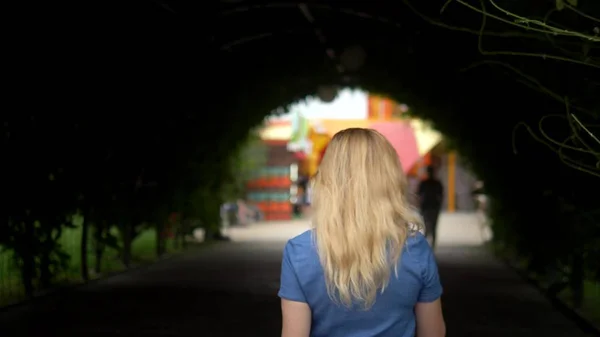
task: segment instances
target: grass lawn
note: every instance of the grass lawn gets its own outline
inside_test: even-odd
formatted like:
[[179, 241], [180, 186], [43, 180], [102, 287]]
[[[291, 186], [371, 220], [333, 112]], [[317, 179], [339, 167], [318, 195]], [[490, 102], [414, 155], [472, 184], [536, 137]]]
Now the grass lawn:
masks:
[[[594, 282], [589, 280], [585, 282], [584, 289], [584, 300], [581, 309], [577, 310], [578, 314], [600, 329], [600, 282]], [[558, 299], [572, 308], [572, 298], [570, 289], [567, 288], [558, 295]], [[527, 259], [516, 259], [515, 267], [523, 271], [527, 269]], [[539, 278], [533, 273], [528, 276], [539, 281]], [[547, 287], [546, 283], [539, 286], [543, 289]], [[515, 256], [507, 255], [513, 259]]]
[[[600, 283], [596, 282], [587, 281], [585, 284], [584, 293], [585, 295], [584, 302], [581, 309], [579, 311], [580, 315], [581, 315], [591, 322], [598, 328], [600, 329]], [[571, 293], [569, 289], [567, 289], [561, 293], [559, 297], [562, 301], [570, 305], [571, 303]]]
[[[0, 250], [0, 307], [23, 300], [25, 295], [20, 278], [20, 274], [13, 261], [11, 252]], [[64, 250], [70, 255], [69, 263], [67, 268], [57, 276], [58, 283], [76, 283], [81, 282], [81, 257], [80, 253], [81, 231], [80, 224], [74, 228], [65, 229], [59, 241]], [[149, 229], [138, 235], [132, 243], [132, 263], [135, 265], [150, 262], [156, 260], [156, 231], [153, 229]], [[102, 261], [102, 274], [108, 274], [124, 270], [125, 268], [119, 258], [117, 249], [107, 248], [104, 253]], [[103, 275], [95, 275], [91, 270], [94, 266], [95, 260], [93, 249], [90, 244], [88, 247], [88, 267], [90, 268], [90, 278], [97, 278]], [[173, 244], [173, 240], [167, 240], [167, 252], [172, 253], [177, 251]]]

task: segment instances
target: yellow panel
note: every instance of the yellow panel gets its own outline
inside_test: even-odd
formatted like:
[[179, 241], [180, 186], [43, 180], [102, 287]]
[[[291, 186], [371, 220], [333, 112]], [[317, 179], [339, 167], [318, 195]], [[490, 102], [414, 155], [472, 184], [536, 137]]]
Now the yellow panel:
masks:
[[371, 121], [365, 119], [347, 120], [326, 119], [322, 120], [319, 120], [312, 123], [314, 125], [320, 124], [325, 130], [328, 135], [332, 137], [338, 132], [348, 128], [369, 128]]
[[279, 123], [275, 124], [271, 124], [266, 126], [260, 131], [260, 135], [261, 139], [266, 140], [289, 140], [291, 137], [293, 132], [292, 127], [290, 123]]
[[430, 127], [422, 121], [417, 119], [411, 119], [410, 123], [414, 133], [416, 140], [419, 154], [422, 156], [429, 152], [437, 145], [441, 142], [442, 136], [439, 132]]

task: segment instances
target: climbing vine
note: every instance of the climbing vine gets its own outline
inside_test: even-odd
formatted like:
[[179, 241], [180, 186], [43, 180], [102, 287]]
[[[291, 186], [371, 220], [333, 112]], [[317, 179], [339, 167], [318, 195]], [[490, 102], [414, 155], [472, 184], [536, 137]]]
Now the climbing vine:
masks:
[[[498, 56], [503, 55], [521, 57], [532, 57], [544, 59], [552, 59], [592, 68], [600, 69], [600, 59], [592, 55], [592, 49], [598, 49], [596, 45], [600, 40], [600, 19], [577, 9], [578, 0], [556, 0], [556, 6], [548, 11], [542, 19], [530, 18], [516, 14], [503, 7], [493, 0], [479, 0], [480, 8], [463, 0], [448, 0], [441, 9], [442, 13], [454, 2], [480, 14], [482, 18], [478, 41], [478, 49], [481, 54], [487, 56]], [[600, 125], [583, 123], [589, 118], [598, 119], [600, 112], [594, 111], [589, 108], [572, 104], [569, 97], [560, 95], [541, 84], [539, 80], [506, 63], [495, 61], [486, 61], [478, 64], [493, 64], [501, 66], [512, 71], [519, 77], [518, 81], [549, 96], [564, 105], [566, 112], [562, 115], [547, 115], [542, 117], [538, 124], [536, 133], [526, 122], [519, 122], [516, 127], [525, 127], [532, 137], [555, 152], [563, 163], [575, 169], [600, 177], [600, 141], [594, 132]], [[483, 40], [486, 33], [487, 22], [488, 18], [528, 32], [537, 33], [545, 37], [552, 47], [564, 55], [513, 51], [489, 51], [483, 48]], [[551, 21], [551, 17], [554, 12], [564, 10], [571, 11], [581, 18], [589, 21], [592, 27], [591, 32], [579, 31], [572, 29]], [[544, 130], [544, 121], [550, 118], [560, 118], [565, 121], [572, 133], [564, 139], [559, 140]], [[570, 43], [570, 47], [578, 50], [568, 50], [556, 39], [560, 37], [572, 38], [581, 43]], [[515, 133], [513, 131], [513, 150], [517, 153]], [[487, 1], [498, 14], [489, 11], [486, 7]], [[579, 117], [576, 111], [584, 115]], [[598, 84], [588, 84], [597, 87]]]
[[[519, 152], [518, 130], [523, 127], [533, 139], [554, 153], [565, 166], [588, 175], [593, 179], [600, 178], [600, 141], [598, 135], [600, 113], [598, 100], [593, 97], [600, 87], [592, 75], [600, 69], [600, 59], [596, 54], [600, 40], [600, 19], [580, 8], [577, 0], [556, 0], [553, 6], [540, 15], [535, 14], [531, 16], [516, 14], [520, 6], [512, 4], [513, 9], [494, 0], [479, 0], [474, 3], [464, 0], [446, 0], [440, 11], [443, 15], [452, 5], [457, 4], [480, 15], [481, 23], [477, 32], [474, 28], [452, 26], [431, 18], [419, 12], [405, 0], [412, 10], [432, 24], [450, 29], [477, 34], [477, 47], [480, 54], [487, 58], [463, 68], [462, 72], [470, 72], [485, 65], [507, 71], [515, 77], [517, 82], [541, 94], [563, 107], [563, 113], [542, 113], [537, 122], [521, 120], [512, 129], [512, 148], [515, 155], [528, 155], [531, 147]], [[525, 234], [520, 226], [530, 226], [532, 219], [513, 212], [515, 203], [507, 203], [505, 199], [496, 200], [492, 215], [495, 219], [495, 233], [504, 246], [512, 246], [529, 259], [529, 267], [539, 275], [543, 275], [554, 293], [567, 285], [556, 279], [556, 273], [547, 270], [561, 270], [567, 275], [573, 296], [572, 304], [581, 307], [583, 300], [583, 284], [586, 273], [584, 269], [587, 261], [588, 271], [598, 270], [597, 259], [599, 252], [597, 248], [600, 220], [598, 204], [585, 199], [589, 196], [582, 190], [576, 192], [571, 188], [559, 187], [555, 184], [543, 184], [540, 205], [555, 205], [557, 212], [552, 214], [559, 219], [557, 228], [547, 230], [558, 230], [570, 243], [565, 251], [552, 256], [529, 245], [541, 233], [531, 232], [531, 236]], [[586, 76], [568, 77], [569, 85], [565, 85], [546, 75], [543, 81], [527, 73], [523, 68], [510, 63], [522, 64], [521, 58], [559, 61], [569, 66], [558, 69], [575, 71]], [[490, 50], [484, 47], [484, 43], [489, 36], [528, 39], [536, 42], [526, 44], [527, 52], [511, 48]], [[503, 35], [489, 29], [490, 21], [505, 25], [518, 31]], [[567, 11], [572, 15], [562, 16], [562, 22], [554, 20], [555, 13]], [[556, 222], [539, 215], [535, 221]], [[543, 212], [542, 208], [534, 207], [524, 212]], [[573, 180], [572, 184], [585, 183], [586, 178]], [[588, 272], [588, 277], [599, 277], [598, 273]], [[530, 51], [532, 44], [543, 52]], [[558, 237], [546, 241], [552, 244]], [[545, 72], [557, 70], [549, 68]]]

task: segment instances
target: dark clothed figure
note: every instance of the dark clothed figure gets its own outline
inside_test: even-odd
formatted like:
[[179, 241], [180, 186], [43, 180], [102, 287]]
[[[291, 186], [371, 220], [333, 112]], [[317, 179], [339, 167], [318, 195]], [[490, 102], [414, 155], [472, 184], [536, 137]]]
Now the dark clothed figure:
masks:
[[421, 182], [418, 188], [418, 194], [419, 198], [421, 215], [422, 215], [425, 226], [425, 233], [428, 238], [431, 238], [432, 247], [435, 247], [436, 240], [437, 224], [443, 201], [444, 188], [441, 182], [435, 178], [434, 168], [430, 166], [427, 169], [429, 177]]

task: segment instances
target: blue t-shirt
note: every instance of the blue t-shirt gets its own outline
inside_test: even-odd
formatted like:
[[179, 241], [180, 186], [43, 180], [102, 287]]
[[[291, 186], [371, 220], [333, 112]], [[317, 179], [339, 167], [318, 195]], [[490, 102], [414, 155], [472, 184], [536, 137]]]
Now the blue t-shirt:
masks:
[[432, 302], [440, 298], [442, 291], [436, 262], [432, 250], [423, 235], [418, 233], [408, 238], [399, 263], [398, 277], [392, 272], [389, 284], [383, 293], [379, 293], [375, 303], [370, 309], [349, 309], [332, 301], [327, 292], [323, 271], [310, 230], [288, 241], [284, 250], [280, 284], [279, 297], [289, 300], [307, 303], [312, 311], [311, 337], [414, 337], [416, 327], [414, 308], [417, 302]]

